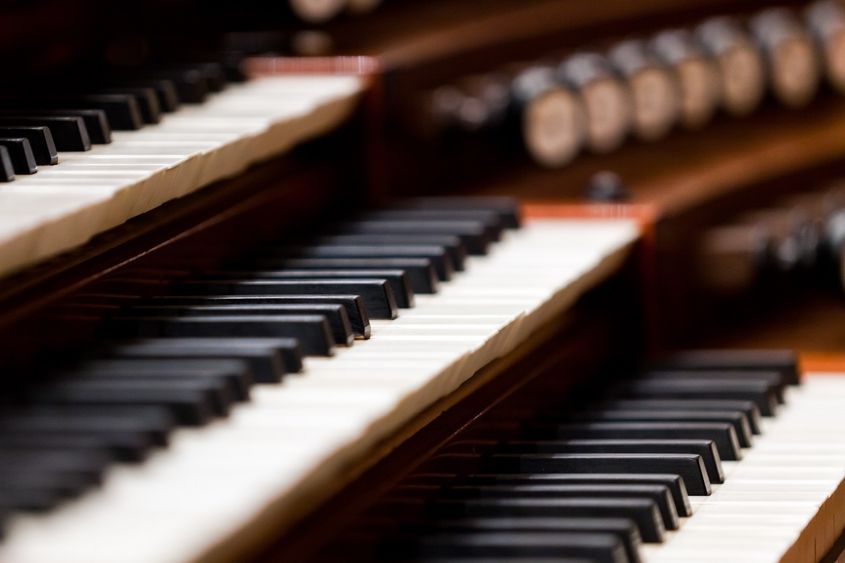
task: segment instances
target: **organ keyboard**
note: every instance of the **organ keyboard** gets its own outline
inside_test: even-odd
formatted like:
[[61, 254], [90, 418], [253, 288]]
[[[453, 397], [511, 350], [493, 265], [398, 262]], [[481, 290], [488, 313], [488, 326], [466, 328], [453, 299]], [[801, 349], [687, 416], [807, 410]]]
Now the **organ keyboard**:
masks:
[[43, 45], [23, 44], [13, 28], [39, 11], [17, 6], [0, 20], [0, 56], [19, 79], [0, 93], [0, 563], [242, 561], [818, 561], [842, 551], [845, 451], [837, 441], [845, 390], [841, 350], [842, 196], [845, 115], [840, 108], [842, 6], [827, 0], [783, 6], [709, 0], [675, 8], [659, 0], [590, 6], [541, 0], [393, 2], [334, 0], [170, 6], [165, 19], [151, 3], [126, 3], [121, 10], [76, 0], [77, 20], [50, 0]]
[[[149, 124], [136, 131], [113, 131], [110, 142], [76, 147], [62, 143], [58, 136], [58, 161], [54, 166], [40, 167], [32, 176], [19, 176], [0, 193], [0, 253], [0, 273], [7, 273], [81, 244], [97, 234], [173, 199], [243, 171], [251, 164], [262, 161], [335, 126], [351, 113], [363, 83], [356, 76], [295, 76], [260, 78], [231, 85], [200, 105], [185, 105], [155, 124]], [[34, 127], [51, 123], [34, 117], [21, 117]], [[10, 117], [5, 123], [19, 126], [25, 122]]]
[[[196, 336], [214, 336], [216, 355], [226, 357], [225, 346], [275, 348], [269, 337], [299, 337], [300, 349], [306, 355], [300, 375], [256, 377], [243, 366], [219, 365], [216, 376], [268, 383], [243, 391], [228, 400], [249, 400], [244, 406], [207, 404], [173, 396], [172, 413], [178, 423], [193, 425], [211, 422], [201, 429], [175, 431], [167, 448], [138, 467], [118, 466], [107, 472], [102, 489], [46, 516], [23, 517], [11, 523], [0, 559], [12, 561], [82, 560], [87, 561], [193, 559], [211, 547], [210, 539], [226, 536], [248, 526], [269, 505], [285, 502], [336, 479], [344, 461], [382, 439], [424, 407], [457, 388], [480, 367], [509, 352], [588, 287], [617, 268], [637, 235], [631, 221], [534, 219], [514, 232], [505, 232], [487, 256], [475, 256], [483, 250], [459, 243], [459, 248], [473, 254], [436, 294], [413, 296], [417, 305], [403, 304], [396, 320], [371, 319], [369, 340], [333, 340], [313, 301], [306, 310], [243, 303], [201, 311], [198, 304], [166, 312], [156, 299], [151, 313], [137, 305], [115, 321], [120, 324], [154, 321], [138, 341], [120, 345], [106, 353], [121, 360], [86, 362], [45, 390], [32, 416], [74, 416], [64, 410], [78, 404], [92, 409], [86, 416], [96, 416], [97, 407], [155, 406], [168, 390], [210, 388], [214, 369], [166, 360], [144, 367], [153, 358], [181, 357], [210, 357], [197, 352]], [[217, 281], [200, 279], [183, 282], [184, 293], [209, 296], [182, 300], [178, 292], [165, 303], [220, 303], [229, 295], [257, 296], [256, 303], [275, 298], [275, 281], [260, 290], [243, 290], [250, 282], [233, 280], [221, 288]], [[318, 285], [330, 275], [315, 269], [313, 281], [291, 282], [320, 297], [357, 292], [355, 286]], [[147, 519], [143, 506], [155, 507], [166, 497], [175, 506], [172, 517], [145, 524], [143, 537], [136, 535], [138, 518]], [[452, 237], [478, 221], [418, 220], [423, 241], [426, 227]], [[439, 218], [440, 211], [426, 209], [424, 200], [402, 215]], [[391, 257], [416, 247], [371, 244]], [[11, 475], [36, 469], [10, 461]], [[91, 542], [90, 533], [107, 534], [114, 543]], [[407, 230], [382, 221], [384, 232]], [[46, 529], [53, 539], [48, 545], [38, 540]], [[226, 420], [206, 420], [233, 408]], [[393, 289], [381, 282], [381, 293], [392, 297]], [[379, 272], [366, 274], [374, 285], [380, 282]], [[322, 327], [322, 331], [306, 332], [307, 322]], [[6, 419], [12, 429], [18, 424], [14, 412]], [[6, 509], [15, 509], [14, 496], [6, 498]], [[207, 497], [201, 490], [216, 490], [221, 496]], [[500, 229], [504, 222], [496, 211], [494, 225]], [[158, 354], [154, 348], [169, 347], [169, 352]], [[23, 406], [24, 428], [30, 415]], [[335, 272], [356, 273], [339, 266]], [[309, 255], [308, 248], [293, 251]]]
[[[495, 411], [457, 436], [386, 495], [323, 556], [337, 560], [380, 558], [419, 561], [477, 558], [488, 560], [556, 560], [569, 557], [601, 561], [807, 561], [823, 557], [815, 541], [830, 536], [843, 493], [842, 449], [835, 436], [841, 409], [837, 405], [845, 384], [842, 374], [811, 374], [796, 388], [785, 389], [784, 404], [755, 423], [753, 440], [746, 441], [732, 432], [737, 420], [752, 421], [760, 415], [752, 392], [744, 400], [728, 399], [730, 383], [763, 379], [777, 372], [746, 371], [720, 378], [718, 372], [697, 371], [675, 379], [696, 383], [688, 396], [667, 399], [666, 389], [643, 390], [623, 383], [619, 399], [598, 397], [578, 415], [583, 396], [549, 406], [533, 419], [520, 423], [511, 408]], [[729, 441], [712, 440], [720, 431], [731, 435]], [[686, 379], [693, 375], [710, 380]]]

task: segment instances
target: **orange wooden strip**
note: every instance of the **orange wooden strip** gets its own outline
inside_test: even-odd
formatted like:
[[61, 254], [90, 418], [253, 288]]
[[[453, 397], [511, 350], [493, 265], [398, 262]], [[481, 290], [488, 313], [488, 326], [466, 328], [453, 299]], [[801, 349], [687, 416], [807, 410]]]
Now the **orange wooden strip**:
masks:
[[799, 354], [800, 369], [801, 373], [812, 372], [830, 372], [831, 375], [840, 375], [845, 376], [845, 354], [800, 353]]
[[649, 228], [654, 222], [657, 216], [656, 207], [650, 204], [632, 204], [626, 203], [622, 204], [606, 203], [595, 204], [569, 203], [533, 202], [522, 204], [522, 213], [525, 218], [575, 218], [584, 219], [588, 218], [601, 219], [635, 219], [642, 225], [643, 229]]
[[325, 57], [283, 57], [263, 56], [247, 58], [243, 64], [244, 73], [251, 77], [266, 75], [293, 74], [350, 74], [362, 76], [374, 75], [379, 69], [379, 64], [377, 58], [363, 56]]

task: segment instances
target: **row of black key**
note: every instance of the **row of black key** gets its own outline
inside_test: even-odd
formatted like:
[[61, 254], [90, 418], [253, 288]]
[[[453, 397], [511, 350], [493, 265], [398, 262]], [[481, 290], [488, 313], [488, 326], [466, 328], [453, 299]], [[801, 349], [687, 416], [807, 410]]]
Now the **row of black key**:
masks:
[[[363, 236], [341, 234], [357, 228], [354, 221], [334, 227], [331, 233], [296, 246], [271, 245], [261, 251], [253, 264], [238, 264], [232, 269], [190, 275], [160, 297], [139, 300], [136, 290], [167, 277], [164, 272], [136, 272], [109, 280], [104, 292], [80, 295], [74, 304], [57, 313], [57, 321], [69, 326], [88, 319], [103, 319], [102, 345], [73, 364], [55, 367], [0, 419], [0, 447], [5, 461], [0, 470], [0, 512], [47, 509], [99, 482], [110, 463], [142, 461], [152, 448], [166, 445], [171, 431], [178, 425], [198, 426], [227, 415], [236, 404], [248, 401], [253, 384], [278, 384], [288, 372], [301, 371], [305, 355], [330, 355], [335, 346], [351, 346], [355, 340], [371, 337], [370, 318], [394, 319], [402, 307], [412, 307], [415, 292], [436, 292], [440, 279], [437, 263], [443, 273], [463, 268], [467, 255], [485, 252], [505, 229], [519, 225], [515, 202], [502, 199], [420, 199], [397, 204], [395, 213], [407, 218], [394, 238], [392, 222], [385, 220], [382, 232], [374, 225], [391, 211], [368, 215], [369, 242], [331, 244], [330, 237]], [[441, 207], [448, 220], [433, 220]], [[264, 264], [275, 260], [274, 270], [266, 270]], [[461, 208], [461, 221], [452, 219]], [[307, 258], [314, 252], [326, 257]]]
[[722, 460], [741, 460], [743, 448], [752, 447], [752, 436], [761, 432], [761, 417], [774, 416], [786, 386], [798, 383], [795, 355], [788, 352], [708, 352], [682, 354], [585, 402], [583, 395], [542, 410], [526, 420], [518, 410], [500, 408], [466, 429], [420, 466], [419, 470], [378, 500], [362, 517], [321, 555], [325, 560], [375, 559], [421, 561], [446, 560], [578, 560], [620, 563], [639, 561], [639, 542], [662, 542], [667, 530], [678, 530], [683, 517], [693, 516], [688, 495], [710, 495], [713, 485], [725, 482]]
[[158, 68], [137, 72], [130, 76], [112, 76], [105, 80], [98, 80], [105, 85], [85, 90], [34, 95], [6, 95], [2, 103], [4, 109], [0, 110], [0, 181], [12, 181], [16, 175], [36, 174], [38, 167], [58, 164], [58, 151], [89, 151], [94, 144], [110, 144], [113, 130], [137, 130], [145, 125], [159, 123], [163, 114], [176, 111], [182, 103], [202, 103], [209, 93], [222, 90], [226, 83], [226, 76], [221, 64], [213, 63], [199, 63]]

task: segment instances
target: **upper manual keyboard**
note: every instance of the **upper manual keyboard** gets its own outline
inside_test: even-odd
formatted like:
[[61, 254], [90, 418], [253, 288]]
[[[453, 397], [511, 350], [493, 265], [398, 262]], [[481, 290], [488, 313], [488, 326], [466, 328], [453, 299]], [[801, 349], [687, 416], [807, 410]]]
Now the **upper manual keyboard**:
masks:
[[[346, 75], [264, 77], [224, 86], [220, 92], [193, 92], [190, 83], [163, 79], [158, 73], [125, 86], [121, 81], [103, 92], [27, 102], [9, 102], [15, 109], [0, 109], [0, 174], [12, 182], [0, 185], [0, 276], [83, 243], [94, 235], [213, 182], [237, 174], [254, 164], [334, 127], [350, 113], [364, 85], [359, 77]], [[180, 99], [191, 103], [175, 104]]]

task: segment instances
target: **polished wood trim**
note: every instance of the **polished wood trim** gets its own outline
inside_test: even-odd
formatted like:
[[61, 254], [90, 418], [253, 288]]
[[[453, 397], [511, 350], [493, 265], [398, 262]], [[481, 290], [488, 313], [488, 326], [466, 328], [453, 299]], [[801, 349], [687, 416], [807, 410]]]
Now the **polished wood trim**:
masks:
[[813, 372], [816, 375], [845, 376], [845, 352], [824, 354], [809, 352], [799, 354], [800, 368], [801, 373]]
[[245, 59], [241, 68], [248, 77], [255, 77], [267, 75], [314, 74], [350, 74], [360, 76], [372, 76], [380, 71], [380, 63], [377, 58], [366, 56], [310, 57], [259, 56]]
[[799, 353], [804, 371], [831, 370], [845, 372], [845, 325], [842, 321], [845, 316], [845, 299], [834, 291], [826, 291], [821, 287], [813, 288], [791, 289], [779, 296], [772, 296], [753, 307], [747, 307], [737, 315], [728, 315], [730, 309], [739, 307], [724, 303], [718, 307], [722, 314], [722, 321], [700, 335], [688, 344], [698, 348], [775, 349], [780, 348], [794, 349]]
[[629, 33], [646, 21], [652, 22], [674, 17], [688, 18], [707, 13], [749, 11], [768, 4], [763, 0], [687, 0], [681, 3], [674, 0], [607, 0], [597, 3], [550, 0], [468, 0], [439, 2], [430, 0], [423, 2], [404, 2], [393, 7], [386, 5], [362, 21], [347, 21], [332, 28], [341, 52], [379, 56], [387, 68], [407, 68], [430, 64], [434, 61], [468, 55], [478, 51], [513, 46], [521, 42], [532, 41], [539, 37], [554, 37], [558, 45], [565, 44], [574, 34], [599, 27], [623, 29]]

